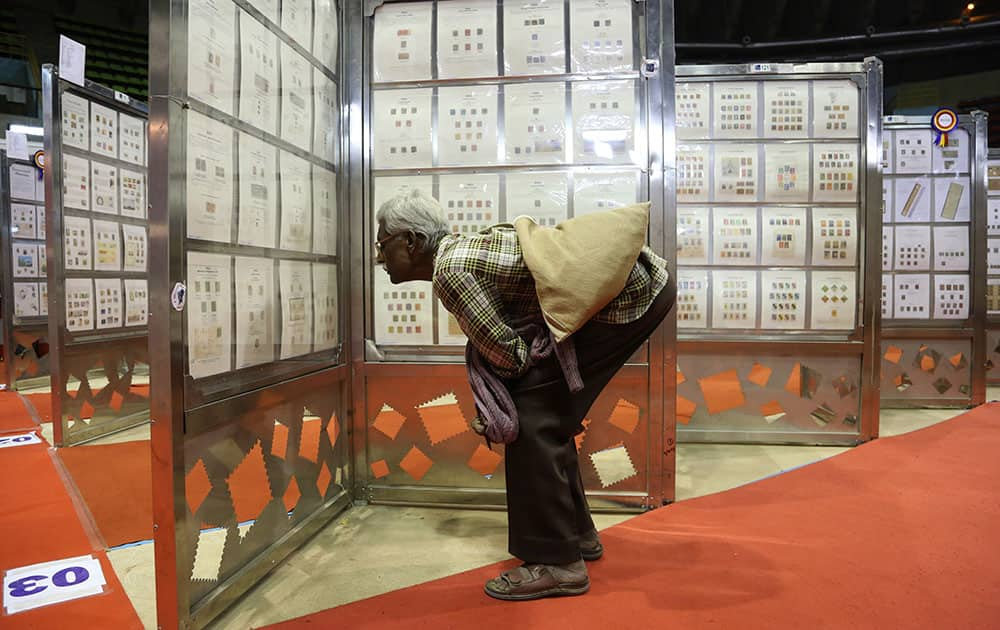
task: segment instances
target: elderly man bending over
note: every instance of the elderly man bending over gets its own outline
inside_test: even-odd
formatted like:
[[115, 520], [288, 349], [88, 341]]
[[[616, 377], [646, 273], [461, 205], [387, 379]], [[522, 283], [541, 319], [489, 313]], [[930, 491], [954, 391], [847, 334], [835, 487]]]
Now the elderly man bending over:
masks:
[[[581, 478], [574, 436], [582, 430], [582, 420], [603, 388], [664, 319], [677, 294], [663, 260], [643, 246], [630, 271], [625, 267], [624, 288], [570, 337], [575, 347], [576, 386], [567, 383], [566, 361], [558, 350], [540, 357], [525, 331], [547, 332], [533, 274], [526, 263], [517, 232], [511, 226], [496, 226], [470, 237], [451, 235], [438, 202], [417, 190], [385, 202], [378, 211], [377, 258], [394, 283], [418, 280], [432, 281], [434, 293], [457, 319], [471, 346], [466, 353], [481, 357], [515, 408], [520, 427], [514, 440], [506, 445], [505, 465], [510, 553], [526, 563], [485, 583], [486, 594], [501, 600], [525, 600], [558, 595], [581, 595], [590, 589], [585, 561], [598, 560], [604, 551], [590, 515]], [[531, 330], [524, 322], [540, 323]], [[483, 412], [477, 393], [477, 408]], [[606, 246], [615, 247], [614, 238]]]

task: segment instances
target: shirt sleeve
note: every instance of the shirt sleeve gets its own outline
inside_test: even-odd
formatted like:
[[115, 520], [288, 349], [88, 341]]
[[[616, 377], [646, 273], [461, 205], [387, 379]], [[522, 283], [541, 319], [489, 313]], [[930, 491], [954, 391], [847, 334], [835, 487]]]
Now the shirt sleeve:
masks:
[[461, 328], [470, 341], [493, 368], [497, 375], [503, 378], [511, 378], [522, 375], [527, 370], [528, 346], [506, 322], [502, 316], [503, 305], [493, 288], [468, 271], [448, 271], [435, 276], [434, 291], [447, 310], [455, 316]]

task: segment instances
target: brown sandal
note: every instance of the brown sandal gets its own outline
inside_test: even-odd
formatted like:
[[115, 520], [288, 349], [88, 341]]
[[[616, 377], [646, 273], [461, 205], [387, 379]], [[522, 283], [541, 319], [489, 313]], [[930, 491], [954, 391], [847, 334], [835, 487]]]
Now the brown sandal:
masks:
[[558, 581], [548, 565], [533, 564], [519, 567], [503, 573], [499, 576], [486, 582], [485, 593], [493, 598], [510, 601], [524, 601], [556, 596], [567, 596], [582, 595], [589, 590], [589, 578], [585, 573], [580, 581]]

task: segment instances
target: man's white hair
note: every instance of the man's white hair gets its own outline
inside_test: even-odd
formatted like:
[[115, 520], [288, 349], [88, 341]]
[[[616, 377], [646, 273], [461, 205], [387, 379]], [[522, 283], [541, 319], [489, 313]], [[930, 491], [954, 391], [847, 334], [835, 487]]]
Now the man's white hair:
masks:
[[377, 212], [376, 220], [384, 222], [386, 231], [391, 234], [409, 231], [424, 236], [422, 251], [435, 251], [441, 239], [449, 233], [448, 224], [444, 221], [441, 205], [434, 199], [417, 188], [409, 192], [395, 196], [382, 204]]

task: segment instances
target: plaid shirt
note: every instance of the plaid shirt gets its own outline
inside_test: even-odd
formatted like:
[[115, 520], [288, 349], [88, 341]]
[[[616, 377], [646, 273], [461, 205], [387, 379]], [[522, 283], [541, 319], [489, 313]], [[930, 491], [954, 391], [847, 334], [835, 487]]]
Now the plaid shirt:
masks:
[[[524, 261], [516, 233], [511, 227], [497, 226], [471, 237], [447, 236], [441, 241], [434, 264], [433, 285], [434, 293], [456, 318], [462, 330], [500, 377], [509, 378], [523, 374], [527, 370], [528, 346], [515, 332], [508, 322], [536, 315], [542, 318], [533, 278]], [[667, 264], [648, 247], [643, 247], [637, 262], [633, 268], [622, 292], [594, 317], [594, 321], [616, 324], [625, 324], [639, 319], [668, 282]]]

